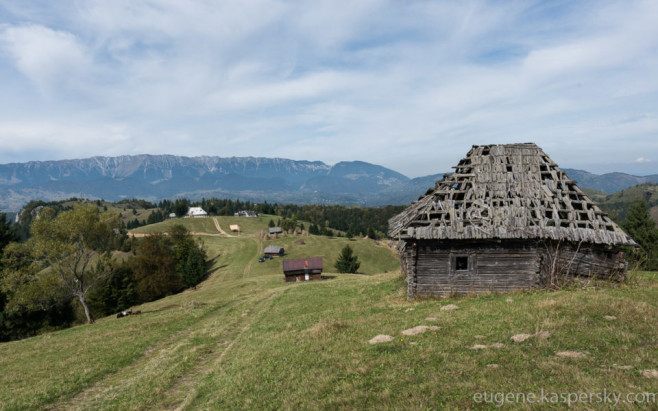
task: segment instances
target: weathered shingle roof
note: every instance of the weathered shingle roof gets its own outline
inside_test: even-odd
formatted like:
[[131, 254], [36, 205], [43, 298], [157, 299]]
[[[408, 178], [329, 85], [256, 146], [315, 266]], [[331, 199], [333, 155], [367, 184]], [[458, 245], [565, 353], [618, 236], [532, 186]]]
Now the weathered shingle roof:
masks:
[[532, 143], [518, 144], [474, 146], [458, 164], [454, 173], [448, 174], [423, 196], [400, 214], [389, 220], [389, 236], [404, 239], [559, 239], [578, 242], [582, 241], [601, 244], [634, 245], [634, 241], [578, 188], [575, 181], [571, 180], [539, 147]]
[[283, 247], [275, 245], [270, 245], [265, 248], [264, 251], [265, 254], [278, 254], [282, 252], [283, 251]]
[[283, 259], [283, 272], [298, 271], [306, 269], [311, 270], [322, 270], [323, 266], [322, 257], [310, 257], [312, 258], [300, 259]]

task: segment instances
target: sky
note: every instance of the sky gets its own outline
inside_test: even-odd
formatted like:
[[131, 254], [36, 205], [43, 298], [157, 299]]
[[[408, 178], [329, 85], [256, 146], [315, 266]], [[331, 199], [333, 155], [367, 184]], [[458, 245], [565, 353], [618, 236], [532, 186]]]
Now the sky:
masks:
[[640, 175], [658, 173], [658, 0], [479, 1], [365, 0], [356, 1], [234, 0], [98, 0], [0, 0], [0, 163], [141, 154], [277, 157], [332, 163], [359, 160], [381, 165], [413, 177], [449, 171], [474, 145], [535, 142], [562, 168], [576, 168], [598, 173], [617, 171]]

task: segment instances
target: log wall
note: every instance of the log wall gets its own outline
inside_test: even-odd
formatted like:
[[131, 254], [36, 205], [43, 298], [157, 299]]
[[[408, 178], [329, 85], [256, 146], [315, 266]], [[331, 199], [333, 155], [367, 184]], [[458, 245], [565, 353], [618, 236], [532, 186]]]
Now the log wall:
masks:
[[[455, 293], [484, 292], [499, 292], [531, 288], [539, 284], [540, 275], [537, 247], [518, 242], [504, 242], [488, 241], [484, 243], [463, 242], [417, 241], [407, 246], [405, 255], [408, 283], [408, 296], [412, 298], [417, 295], [443, 296]], [[467, 260], [467, 268], [459, 267], [458, 259]]]
[[553, 242], [543, 242], [539, 244], [539, 251], [541, 258], [541, 285], [550, 286], [557, 282], [574, 277], [608, 279], [618, 281], [625, 279], [627, 274], [627, 265], [624, 252], [612, 247], [608, 247], [597, 245], [581, 245], [569, 243]]
[[408, 297], [423, 296], [445, 296], [456, 293], [487, 292], [500, 292], [558, 285], [559, 281], [575, 277], [593, 277], [620, 280], [624, 279], [626, 274], [626, 265], [623, 252], [597, 245], [581, 246], [577, 244], [545, 241], [539, 242], [508, 241], [504, 240], [480, 242], [466, 241], [454, 241], [420, 240], [406, 243], [402, 255], [402, 271], [407, 273], [408, 289]]

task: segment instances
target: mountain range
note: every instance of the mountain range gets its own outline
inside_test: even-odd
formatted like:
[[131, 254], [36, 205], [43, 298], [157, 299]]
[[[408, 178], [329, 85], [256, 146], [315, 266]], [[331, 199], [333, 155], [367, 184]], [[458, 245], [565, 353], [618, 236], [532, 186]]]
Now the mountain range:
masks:
[[[137, 198], [154, 201], [166, 198], [184, 197], [194, 199], [217, 197], [256, 201], [377, 206], [389, 204], [407, 204], [416, 199], [442, 177], [442, 173], [411, 179], [391, 169], [361, 161], [341, 162], [331, 166], [319, 161], [300, 161], [277, 158], [235, 157], [225, 158], [212, 156], [188, 157], [169, 155], [136, 155], [113, 157], [95, 157], [86, 159], [0, 164], [0, 211], [15, 211], [31, 200], [53, 201], [73, 197], [116, 201], [127, 198]], [[579, 182], [580, 186], [610, 193], [644, 182], [658, 182], [658, 175], [640, 177], [621, 173], [597, 175], [581, 170], [565, 169], [568, 175]]]

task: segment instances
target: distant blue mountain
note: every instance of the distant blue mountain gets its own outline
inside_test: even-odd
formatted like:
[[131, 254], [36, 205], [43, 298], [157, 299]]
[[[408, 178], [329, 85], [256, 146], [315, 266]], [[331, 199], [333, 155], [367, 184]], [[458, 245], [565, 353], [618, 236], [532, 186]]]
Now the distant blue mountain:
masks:
[[[30, 200], [59, 200], [73, 197], [116, 201], [127, 198], [138, 198], [156, 202], [161, 199], [182, 197], [196, 199], [213, 197], [284, 203], [304, 203], [377, 206], [391, 204], [408, 204], [417, 199], [443, 177], [442, 173], [411, 179], [391, 169], [361, 161], [341, 162], [331, 166], [319, 161], [299, 161], [277, 158], [236, 157], [226, 158], [209, 156], [191, 157], [168, 155], [138, 155], [113, 157], [95, 157], [87, 159], [0, 164], [0, 211], [17, 211]], [[581, 170], [565, 169], [568, 175], [579, 182], [580, 186], [610, 193], [644, 182], [658, 182], [658, 175], [641, 177], [620, 173], [612, 173], [599, 176]]]
[[658, 183], [658, 174], [646, 176], [635, 176], [617, 172], [600, 175], [593, 174], [586, 171], [574, 169], [563, 169], [571, 179], [576, 180], [579, 186], [605, 192], [607, 194], [612, 194], [632, 186], [649, 182]]
[[363, 162], [342, 162], [330, 167], [323, 162], [299, 161], [276, 158], [233, 157], [229, 158], [213, 157], [187, 157], [168, 155], [139, 155], [114, 157], [96, 157], [85, 159], [4, 164], [0, 165], [0, 210], [18, 210], [28, 201], [36, 199], [49, 201], [75, 197], [116, 201], [126, 198], [139, 198], [155, 201], [166, 198], [182, 197], [197, 198], [214, 196], [276, 202], [301, 202], [366, 204], [365, 194], [376, 193], [390, 187], [406, 183], [409, 179], [403, 175], [387, 168]]

